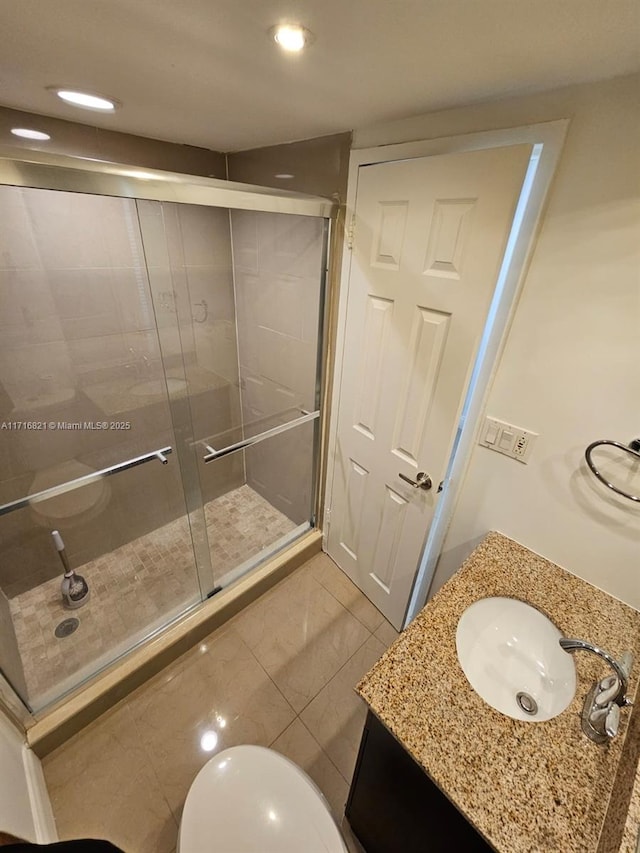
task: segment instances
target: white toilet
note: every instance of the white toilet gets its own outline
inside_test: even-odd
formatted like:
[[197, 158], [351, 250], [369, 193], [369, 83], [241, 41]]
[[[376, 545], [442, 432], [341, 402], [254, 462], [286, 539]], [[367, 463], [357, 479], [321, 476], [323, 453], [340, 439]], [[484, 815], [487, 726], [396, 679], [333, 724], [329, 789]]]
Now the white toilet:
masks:
[[179, 834], [178, 853], [295, 853], [348, 853], [345, 843], [322, 794], [312, 781], [297, 765], [273, 750], [253, 745], [241, 745], [224, 750], [210, 759], [197, 775], [186, 798]]

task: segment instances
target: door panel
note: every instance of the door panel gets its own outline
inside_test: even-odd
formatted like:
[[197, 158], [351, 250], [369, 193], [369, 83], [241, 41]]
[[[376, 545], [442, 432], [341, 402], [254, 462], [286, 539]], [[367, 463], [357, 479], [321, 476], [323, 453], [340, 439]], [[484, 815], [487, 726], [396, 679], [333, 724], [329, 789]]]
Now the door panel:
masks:
[[359, 171], [352, 261], [349, 280], [345, 352], [342, 370], [335, 465], [327, 551], [396, 627], [401, 627], [418, 562], [435, 507], [436, 491], [414, 488], [398, 475], [414, 480], [419, 472], [427, 471], [435, 484], [444, 477], [467, 384], [489, 307], [531, 151], [529, 144], [364, 166]]

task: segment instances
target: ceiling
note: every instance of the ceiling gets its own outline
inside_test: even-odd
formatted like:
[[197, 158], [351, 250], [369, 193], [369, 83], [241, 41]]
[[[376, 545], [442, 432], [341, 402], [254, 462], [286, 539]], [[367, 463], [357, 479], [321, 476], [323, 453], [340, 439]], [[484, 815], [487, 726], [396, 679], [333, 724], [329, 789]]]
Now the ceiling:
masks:
[[[244, 149], [333, 133], [447, 107], [630, 73], [640, 69], [640, 0], [2, 0], [0, 7], [0, 103], [7, 106], [130, 133], [228, 151]], [[109, 116], [67, 106], [44, 88], [52, 84], [84, 88], [120, 99], [123, 107]], [[284, 22], [300, 22], [315, 34], [315, 42], [300, 55], [284, 55], [266, 33], [271, 26]]]

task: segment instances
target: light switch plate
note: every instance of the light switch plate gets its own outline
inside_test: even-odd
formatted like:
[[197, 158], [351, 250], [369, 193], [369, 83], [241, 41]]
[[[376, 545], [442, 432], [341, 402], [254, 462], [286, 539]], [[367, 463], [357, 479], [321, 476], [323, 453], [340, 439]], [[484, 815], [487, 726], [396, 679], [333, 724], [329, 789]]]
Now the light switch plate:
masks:
[[490, 449], [526, 464], [530, 456], [534, 443], [539, 434], [491, 417], [485, 417], [480, 436], [479, 444]]

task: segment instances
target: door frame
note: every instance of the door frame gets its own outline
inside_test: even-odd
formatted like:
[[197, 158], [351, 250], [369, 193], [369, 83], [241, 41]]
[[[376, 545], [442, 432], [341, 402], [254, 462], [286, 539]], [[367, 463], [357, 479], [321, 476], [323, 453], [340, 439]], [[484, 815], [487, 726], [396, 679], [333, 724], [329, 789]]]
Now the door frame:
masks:
[[327, 549], [328, 529], [331, 522], [340, 397], [346, 342], [347, 309], [352, 256], [351, 247], [360, 167], [417, 158], [503, 147], [525, 143], [534, 146], [514, 216], [511, 229], [470, 379], [465, 392], [465, 399], [455, 441], [447, 464], [446, 487], [442, 493], [416, 567], [416, 574], [403, 625], [407, 625], [426, 603], [447, 530], [451, 521], [477, 437], [480, 421], [496, 367], [501, 356], [533, 253], [548, 195], [570, 123], [568, 118], [530, 125], [351, 150], [350, 154], [342, 261], [338, 285], [338, 314], [328, 435], [325, 498], [323, 522], [323, 550]]

